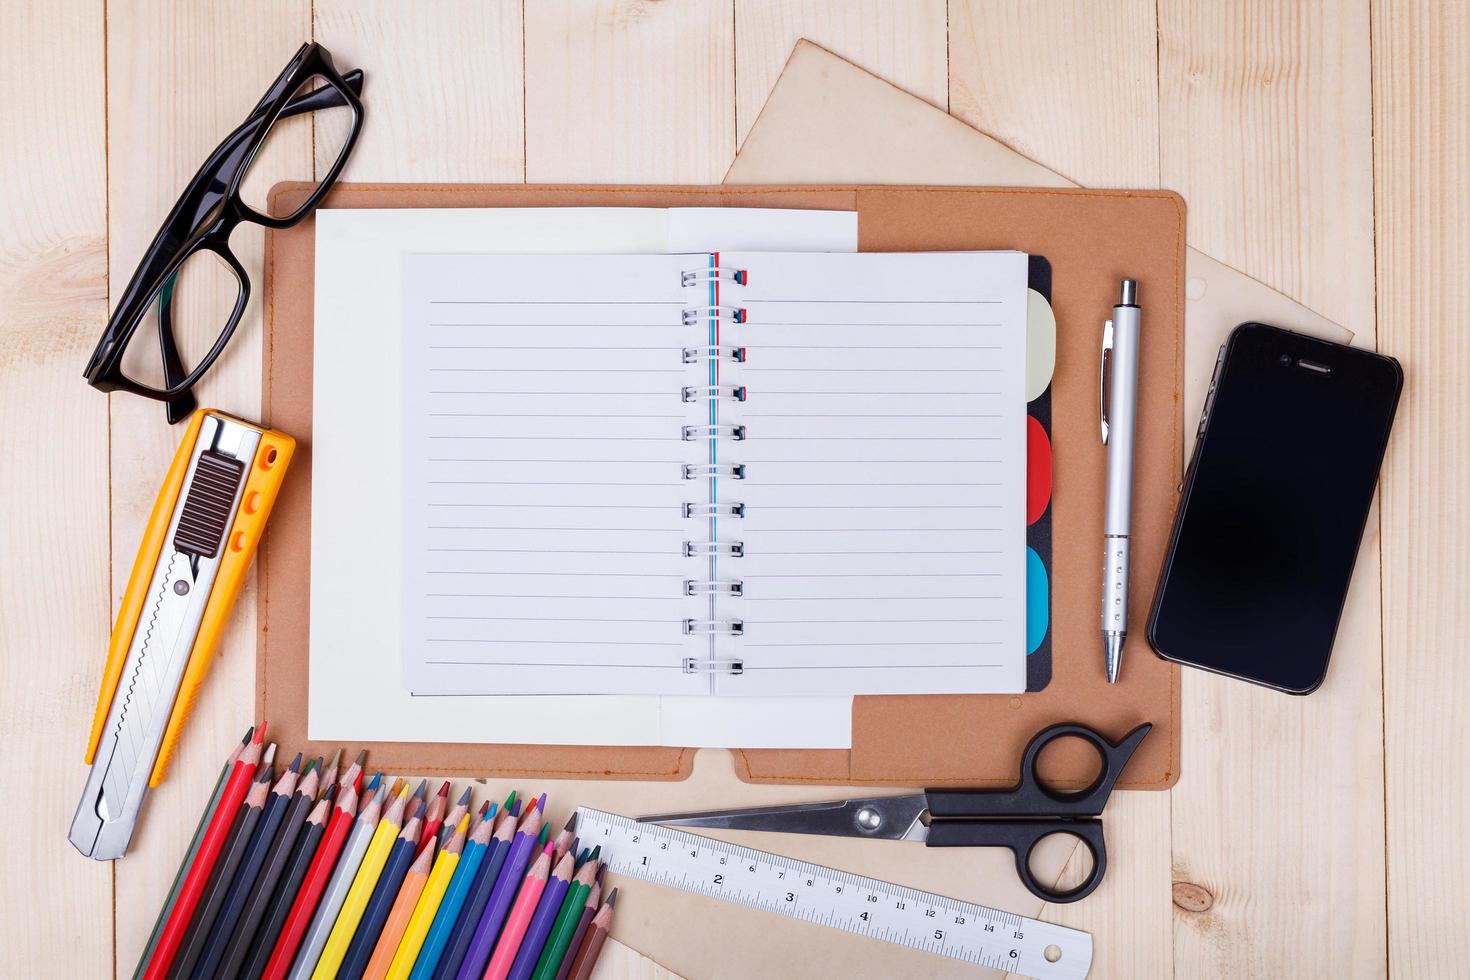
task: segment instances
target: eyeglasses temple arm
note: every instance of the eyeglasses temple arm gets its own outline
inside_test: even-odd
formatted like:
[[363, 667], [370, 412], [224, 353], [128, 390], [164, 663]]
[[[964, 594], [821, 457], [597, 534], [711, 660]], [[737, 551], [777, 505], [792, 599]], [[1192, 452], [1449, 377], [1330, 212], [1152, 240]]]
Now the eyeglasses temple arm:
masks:
[[[288, 102], [281, 112], [281, 118], [326, 108], [339, 107], [346, 104], [342, 95], [332, 85], [325, 85], [307, 94], [298, 97]], [[354, 69], [343, 76], [343, 81], [356, 95], [360, 95], [364, 78], [362, 70]]]

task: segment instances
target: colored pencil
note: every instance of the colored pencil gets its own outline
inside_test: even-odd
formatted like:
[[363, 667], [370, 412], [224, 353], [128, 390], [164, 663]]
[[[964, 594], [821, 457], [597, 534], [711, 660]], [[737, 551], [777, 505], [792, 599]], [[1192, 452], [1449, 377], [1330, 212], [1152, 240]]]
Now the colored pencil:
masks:
[[564, 826], [563, 830], [559, 832], [554, 840], [554, 862], [559, 862], [562, 856], [573, 846], [576, 817], [574, 813]]
[[262, 746], [265, 727], [263, 722], [257, 729], [251, 742], [237, 759], [194, 859], [144, 973], [145, 980], [163, 980], [171, 967], [239, 809], [252, 784], [263, 750]]
[[488, 850], [477, 872], [469, 893], [434, 973], [434, 980], [451, 980], [456, 977], [509, 852], [518, 821], [519, 802], [514, 800], [514, 792], [508, 797], [504, 811], [496, 822]]
[[443, 823], [445, 812], [448, 806], [447, 797], [451, 787], [449, 782], [445, 781], [430, 802], [424, 823], [420, 848], [430, 839], [438, 840], [438, 832]]
[[146, 945], [133, 973], [133, 980], [141, 978], [176, 901], [189, 867], [195, 859], [212, 816], [223, 793], [226, 781], [235, 763], [251, 740], [254, 730], [251, 725], [240, 743], [232, 752], [222, 767], [208, 802], [203, 810], [184, 856], [177, 870], [168, 895], [160, 911]]
[[596, 965], [609, 931], [618, 895], [618, 889], [614, 888], [601, 908], [594, 917], [578, 950], [568, 975], [568, 980], [589, 980]]
[[473, 816], [470, 825], [470, 834], [472, 838], [480, 823], [488, 818], [493, 820], [495, 814], [498, 810], [498, 805], [489, 800], [485, 800]]
[[520, 885], [483, 976], [483, 980], [506, 980], [517, 954], [521, 948], [547, 888], [551, 870], [551, 861], [554, 845], [547, 843], [532, 863]]
[[338, 748], [325, 767], [317, 766], [320, 772], [319, 783], [319, 795], [323, 795], [337, 783], [339, 772], [339, 766], [342, 753], [342, 749]]
[[390, 967], [420, 897], [425, 889], [437, 852], [437, 845], [432, 841], [427, 849], [419, 851], [392, 906], [364, 975], [364, 980], [384, 980]]
[[348, 893], [374, 836], [387, 797], [387, 788], [380, 785], [379, 790], [359, 814], [325, 889], [288, 975], [291, 980], [304, 980], [313, 974]]
[[265, 859], [275, 841], [296, 789], [303, 755], [298, 753], [271, 790], [239, 866], [224, 895], [224, 900], [206, 939], [202, 952], [189, 976], [203, 980], [219, 975], [225, 953], [240, 923], [246, 902], [264, 866]]
[[[444, 847], [458, 825], [460, 818], [467, 814], [469, 805], [472, 799], [472, 791], [470, 787], [466, 787], [460, 797], [442, 820], [440, 827], [436, 830], [436, 834], [440, 848]], [[445, 783], [446, 791], [450, 785]]]
[[495, 945], [532, 857], [534, 842], [545, 825], [540, 803], [528, 807], [528, 812], [521, 822], [486, 907], [475, 929], [457, 974], [457, 980], [477, 980], [482, 976], [493, 952]]
[[555, 975], [556, 980], [565, 980], [570, 972], [574, 956], [593, 918], [600, 906], [604, 878], [608, 866], [604, 864], [599, 867], [592, 887], [585, 901], [578, 920], [567, 944]]
[[347, 780], [301, 887], [293, 902], [262, 976], [268, 980], [283, 980], [289, 973], [301, 943], [306, 933], [347, 840], [355, 826], [358, 796], [351, 780]]
[[385, 923], [416, 855], [422, 817], [415, 815], [405, 822], [389, 853], [388, 859], [378, 879], [337, 974], [338, 980], [356, 980], [363, 975], [372, 956]]
[[553, 980], [564, 956], [581, 914], [582, 908], [592, 890], [598, 874], [598, 859], [601, 849], [597, 849], [575, 870], [571, 883], [530, 975], [533, 980]]
[[533, 972], [557, 919], [561, 914], [574, 872], [575, 859], [569, 851], [555, 864], [536, 906], [529, 924], [516, 949], [510, 952], [512, 963], [504, 975], [511, 980], [528, 980]]
[[376, 826], [341, 904], [311, 976], [315, 980], [331, 980], [337, 973], [403, 824], [408, 798], [406, 791], [392, 801]]
[[275, 748], [273, 744], [267, 748], [259, 770], [221, 853], [183, 941], [168, 972], [169, 980], [178, 980], [189, 977], [203, 952], [211, 929], [223, 905], [229, 887], [251, 843], [253, 833], [261, 817], [270, 792], [273, 775], [272, 761]]
[[430, 980], [443, 954], [473, 882], [489, 848], [494, 821], [484, 819], [471, 823], [473, 830], [468, 838], [447, 890], [438, 907], [411, 974], [412, 980]]
[[[461, 818], [449, 843], [439, 853], [423, 892], [418, 901], [387, 973], [388, 980], [407, 980], [422, 949], [437, 910], [441, 903], [460, 860], [467, 837], [469, 818], [467, 814]], [[430, 835], [430, 846], [434, 846], [436, 838]]]
[[236, 977], [244, 965], [255, 935], [265, 919], [278, 885], [289, 865], [296, 843], [305, 827], [308, 817], [317, 806], [316, 795], [321, 775], [319, 759], [310, 764], [291, 798], [274, 840], [263, 860], [260, 871], [247, 897], [236, 928], [222, 956], [219, 976]]
[[245, 980], [258, 980], [263, 975], [291, 908], [301, 889], [323, 839], [334, 806], [337, 789], [336, 785], [329, 787], [325, 795], [315, 803], [289, 859], [287, 867], [271, 900], [271, 904], [252, 942], [248, 958], [238, 975]]

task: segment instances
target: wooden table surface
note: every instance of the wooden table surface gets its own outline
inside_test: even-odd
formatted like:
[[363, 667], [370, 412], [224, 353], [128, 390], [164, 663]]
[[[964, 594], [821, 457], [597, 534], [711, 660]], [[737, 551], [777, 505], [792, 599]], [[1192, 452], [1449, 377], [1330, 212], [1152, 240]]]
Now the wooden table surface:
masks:
[[[368, 120], [347, 180], [718, 183], [798, 37], [810, 37], [1087, 186], [1170, 187], [1188, 199], [1190, 242], [1336, 320], [1403, 361], [1408, 381], [1352, 603], [1351, 626], [1371, 655], [1339, 658], [1323, 691], [1300, 700], [1192, 672], [1184, 675], [1184, 777], [1173, 792], [1121, 794], [1109, 809], [1110, 881], [1091, 900], [1044, 914], [1095, 933], [1098, 976], [1463, 976], [1470, 967], [1470, 763], [1470, 660], [1462, 646], [1470, 628], [1470, 196], [1470, 7], [1436, 0], [1130, 0], [1083, 2], [776, 0], [253, 0], [247, 3], [122, 0], [9, 0], [0, 45], [0, 679], [0, 738], [12, 799], [0, 857], [9, 884], [0, 903], [0, 972], [14, 977], [128, 975], [169, 876], [142, 859], [107, 865], [79, 859], [64, 839], [83, 776], [81, 752], [109, 626], [160, 478], [179, 438], [153, 402], [89, 391], [80, 374], [111, 307], [177, 191], [220, 137], [240, 121], [298, 44], [312, 36], [368, 75]], [[217, 761], [211, 754], [246, 726], [251, 708], [253, 595], [244, 596], [175, 766], [182, 777], [153, 803], [189, 826]], [[259, 303], [201, 398], [248, 417], [259, 411]], [[304, 177], [323, 165], [307, 128], [284, 147], [278, 177]], [[240, 231], [235, 248], [260, 284], [261, 234]], [[625, 955], [608, 961], [608, 974], [654, 975]], [[152, 834], [141, 846], [176, 856], [182, 844]]]

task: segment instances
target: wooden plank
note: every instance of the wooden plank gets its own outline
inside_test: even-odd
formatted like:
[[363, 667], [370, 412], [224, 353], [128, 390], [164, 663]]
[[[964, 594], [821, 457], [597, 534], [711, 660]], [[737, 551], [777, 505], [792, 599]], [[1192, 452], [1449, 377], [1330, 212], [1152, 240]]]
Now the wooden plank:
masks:
[[100, 4], [63, 0], [13, 11], [0, 45], [0, 308], [0, 416], [7, 420], [0, 477], [0, 624], [0, 739], [23, 772], [25, 806], [0, 844], [0, 859], [13, 886], [0, 906], [0, 975], [100, 976], [112, 971], [112, 866], [80, 858], [65, 838], [85, 776], [82, 760], [109, 631], [107, 398], [86, 388], [81, 374], [107, 316], [104, 19]]
[[1156, 7], [1151, 0], [1127, 0], [1108, 4], [1054, 3], [997, 4], [980, 0], [951, 0], [949, 17], [950, 75], [949, 105], [951, 113], [1082, 185], [1090, 187], [1159, 187]]
[[1429, 0], [1385, 0], [1372, 7], [1376, 226], [1379, 335], [1381, 349], [1403, 360], [1407, 380], [1383, 480], [1384, 576], [1384, 713], [1387, 816], [1389, 970], [1399, 976], [1463, 975], [1470, 958], [1470, 943], [1461, 912], [1470, 902], [1470, 774], [1464, 761], [1470, 727], [1463, 705], [1470, 696], [1470, 673], [1463, 650], [1470, 627], [1465, 581], [1470, 562], [1470, 401], [1464, 380], [1470, 372], [1470, 343], [1463, 326], [1470, 312], [1464, 271], [1470, 261], [1470, 216], [1463, 162], [1470, 151], [1470, 127], [1464, 109], [1470, 96], [1470, 69], [1464, 55], [1470, 40], [1470, 10]]
[[732, 160], [735, 146], [733, 1], [694, 3], [651, 3], [644, 0], [548, 0], [525, 6], [526, 179], [531, 182], [624, 182], [717, 183]]
[[[1275, 976], [1309, 971], [1323, 975], [1379, 975], [1385, 971], [1382, 765], [1377, 535], [1370, 532], [1362, 552], [1328, 681], [1310, 698], [1294, 698], [1195, 671], [1185, 671], [1183, 713], [1187, 720], [1184, 776], [1173, 792], [1173, 847], [1177, 895], [1174, 959], [1178, 976]], [[1373, 269], [1369, 45], [1366, 3], [1308, 4], [1277, 0], [1222, 5], [1192, 0], [1167, 0], [1159, 6], [1161, 180], [1189, 200], [1191, 245], [1240, 268], [1356, 331], [1360, 343], [1373, 343]]]
[[861, 66], [913, 94], [943, 109], [948, 107], [947, 22], [946, 0], [863, 0], [857, 3], [840, 0], [736, 0], [734, 33], [736, 49], [735, 89], [738, 142], [744, 141], [798, 40], [808, 39]]
[[[315, 37], [332, 51], [339, 70], [360, 66], [365, 72], [363, 131], [342, 179], [361, 181], [520, 181], [524, 172], [522, 29], [520, 0], [460, 0], [430, 4], [406, 4], [389, 0], [317, 0], [314, 6]], [[318, 167], [330, 165], [324, 156], [341, 143], [318, 139]]]
[[[953, 0], [950, 5], [950, 112], [1057, 171], [1090, 186], [1157, 186], [1158, 150], [1154, 7], [1143, 0], [1117, 5], [1069, 4], [1063, 14], [1055, 5], [1025, 4], [1004, 8], [978, 0]], [[1093, 977], [1171, 976], [1173, 967], [1170, 933], [1170, 801], [1167, 793], [1124, 793], [1114, 797], [1105, 816], [1109, 864], [1105, 880], [1093, 897], [1073, 905], [1044, 905], [1042, 917], [1093, 933], [1094, 939]], [[1085, 869], [1084, 857], [1075, 853], [1062, 883], [1074, 882]], [[1186, 781], [1193, 760], [1185, 759]], [[1101, 656], [1100, 649], [1079, 654]]]
[[[109, 263], [115, 298], [185, 183], [221, 138], [239, 124], [310, 32], [309, 0], [280, 0], [248, 5], [210, 4], [161, 5], [142, 0], [117, 0], [108, 6]], [[131, 974], [221, 760], [251, 721], [255, 601], [252, 575], [242, 592], [166, 782], [149, 794], [128, 857], [118, 864], [116, 920], [118, 972]], [[114, 603], [120, 597], [146, 518], [182, 432], [166, 424], [161, 404], [119, 394], [112, 399], [112, 578]], [[261, 345], [262, 232], [250, 225], [237, 231], [230, 244], [254, 283], [255, 296], [233, 342], [201, 386], [200, 403], [251, 418], [259, 411]], [[312, 174], [311, 128], [295, 125], [262, 162], [264, 182]], [[209, 329], [196, 323], [190, 330], [196, 344]]]

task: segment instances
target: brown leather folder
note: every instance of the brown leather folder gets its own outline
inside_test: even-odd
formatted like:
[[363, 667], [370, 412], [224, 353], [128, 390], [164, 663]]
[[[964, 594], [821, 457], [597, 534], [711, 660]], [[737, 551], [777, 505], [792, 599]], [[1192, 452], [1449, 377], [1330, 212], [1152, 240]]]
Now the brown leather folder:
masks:
[[[1018, 249], [1050, 260], [1058, 335], [1052, 394], [1053, 483], [1052, 681], [1043, 691], [1021, 695], [866, 696], [855, 698], [851, 750], [735, 750], [737, 772], [748, 782], [1003, 786], [1015, 781], [1021, 751], [1034, 732], [1057, 721], [1083, 722], [1116, 739], [1143, 721], [1154, 726], [1118, 785], [1127, 789], [1166, 789], [1179, 778], [1180, 685], [1178, 668], [1154, 657], [1142, 635], [1164, 553], [1182, 471], [1182, 425], [1185, 208], [1179, 195], [1161, 191], [863, 186], [708, 186], [360, 185], [335, 187], [322, 206], [348, 208], [642, 206], [764, 207], [856, 210], [861, 251]], [[297, 437], [299, 449], [259, 554], [257, 708], [278, 739], [316, 753], [306, 738], [311, 479], [314, 222], [267, 233], [263, 420]], [[1129, 635], [1121, 682], [1110, 687], [1105, 680], [1099, 630], [1100, 555], [1105, 458], [1098, 427], [1098, 365], [1101, 327], [1124, 277], [1139, 279], [1145, 325], [1140, 372]], [[417, 743], [373, 743], [373, 764], [390, 772], [677, 780], [690, 774], [694, 750], [681, 748]], [[1044, 775], [1061, 787], [1089, 782], [1094, 764], [1088, 749], [1062, 744], [1044, 760]], [[280, 184], [274, 191], [285, 209], [305, 198], [308, 184]]]

